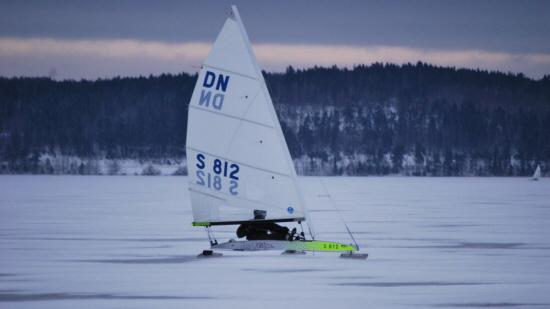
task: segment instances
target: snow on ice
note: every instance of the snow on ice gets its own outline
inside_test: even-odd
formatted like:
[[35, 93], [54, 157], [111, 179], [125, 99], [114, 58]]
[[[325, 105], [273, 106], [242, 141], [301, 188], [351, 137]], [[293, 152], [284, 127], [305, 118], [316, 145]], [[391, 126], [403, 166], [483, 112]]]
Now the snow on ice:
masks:
[[[536, 182], [521, 178], [503, 178], [305, 177], [300, 180], [319, 239], [350, 242], [336, 207], [353, 231], [362, 249], [370, 255], [367, 261], [339, 259], [337, 254], [318, 253], [301, 256], [281, 256], [279, 252], [240, 253], [226, 252], [222, 258], [197, 259], [196, 255], [208, 246], [205, 230], [191, 227], [192, 220], [185, 177], [25, 176], [0, 176], [0, 308], [363, 308], [473, 308], [496, 307], [541, 308], [550, 307], [550, 182], [546, 179]], [[234, 226], [215, 229], [220, 241], [234, 237]]]

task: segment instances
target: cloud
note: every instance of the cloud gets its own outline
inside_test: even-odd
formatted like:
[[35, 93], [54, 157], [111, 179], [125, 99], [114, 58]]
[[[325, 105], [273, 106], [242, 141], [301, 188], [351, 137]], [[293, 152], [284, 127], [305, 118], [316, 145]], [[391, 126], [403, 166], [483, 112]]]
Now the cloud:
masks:
[[[435, 50], [403, 47], [381, 46], [338, 46], [316, 45], [289, 45], [259, 44], [254, 47], [259, 59], [270, 66], [277, 67], [283, 64], [291, 64], [298, 67], [306, 67], [316, 65], [337, 65], [350, 67], [359, 64], [368, 64], [376, 62], [385, 62], [401, 64], [406, 63], [413, 63], [420, 61], [443, 66], [450, 66], [504, 71], [523, 72], [530, 76], [537, 77], [550, 73], [550, 54], [516, 54], [476, 50]], [[543, 71], [532, 70], [536, 68]]]
[[191, 59], [199, 59], [204, 57], [210, 48], [210, 44], [200, 43], [189, 43], [179, 44], [151, 41], [129, 40], [64, 40], [44, 38], [21, 39], [7, 38], [0, 38], [0, 56], [5, 55], [47, 55], [56, 56], [60, 55], [71, 56], [79, 55], [109, 58], [146, 58], [162, 60]]
[[[163, 73], [174, 73], [182, 71], [196, 71], [210, 50], [211, 44], [199, 42], [174, 43], [137, 40], [65, 40], [45, 38], [22, 39], [18, 38], [0, 38], [0, 76], [25, 76], [42, 75], [54, 67], [59, 74], [58, 78], [90, 78], [132, 75], [143, 75]], [[385, 62], [401, 64], [421, 61], [438, 65], [516, 72], [522, 72], [529, 76], [537, 78], [550, 73], [550, 54], [523, 54], [477, 50], [442, 50], [392, 46], [361, 46], [305, 44], [279, 44], [261, 43], [253, 46], [262, 67], [269, 71], [282, 71], [289, 65], [299, 68], [336, 65], [349, 67], [359, 64], [368, 64], [376, 62]]]

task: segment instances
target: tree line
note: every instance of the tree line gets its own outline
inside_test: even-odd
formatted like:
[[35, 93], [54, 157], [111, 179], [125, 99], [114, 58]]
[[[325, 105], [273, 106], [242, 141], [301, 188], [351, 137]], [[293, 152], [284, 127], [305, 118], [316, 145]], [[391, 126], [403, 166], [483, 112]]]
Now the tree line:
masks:
[[[383, 64], [362, 65], [353, 68], [321, 67], [299, 70], [290, 67], [283, 73], [264, 73], [288, 143], [299, 173], [327, 175], [374, 175], [395, 174], [418, 175], [527, 175], [539, 164], [550, 167], [550, 74], [538, 81], [516, 74], [433, 66], [421, 62], [403, 65]], [[48, 78], [0, 78], [0, 173], [23, 173], [52, 172], [38, 169], [44, 155], [62, 155], [82, 158], [141, 159], [184, 158], [187, 121], [187, 107], [197, 76], [181, 72], [176, 75], [103, 79], [92, 81], [55, 81]]]

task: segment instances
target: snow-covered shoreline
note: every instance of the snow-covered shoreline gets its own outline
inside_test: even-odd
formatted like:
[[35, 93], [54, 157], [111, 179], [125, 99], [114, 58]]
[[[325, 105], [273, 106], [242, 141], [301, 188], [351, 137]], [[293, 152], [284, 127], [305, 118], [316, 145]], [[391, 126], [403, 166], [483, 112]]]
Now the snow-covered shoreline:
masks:
[[[51, 153], [43, 153], [24, 162], [18, 162], [12, 163], [0, 160], [0, 174], [41, 174], [64, 175], [111, 175], [182, 176], [187, 175], [187, 164], [185, 156], [148, 159], [94, 157], [86, 158], [75, 156]], [[362, 154], [346, 155], [341, 153], [336, 156], [320, 157], [304, 155], [293, 159], [298, 175], [309, 176], [371, 176], [375, 175], [412, 176], [493, 176], [487, 170], [489, 163], [480, 159], [470, 159], [465, 162], [466, 170], [459, 172], [436, 170], [431, 170], [426, 162], [435, 158], [425, 157], [420, 163], [413, 154], [405, 154], [400, 166], [396, 168], [390, 153], [383, 155], [379, 162], [375, 162], [374, 157]], [[511, 157], [510, 164], [515, 170], [510, 174], [495, 176], [524, 176], [531, 175], [538, 162], [532, 160], [527, 167], [522, 167], [519, 161]], [[541, 164], [543, 177], [547, 169], [545, 164]], [[19, 169], [13, 168], [12, 164], [19, 165]], [[440, 161], [437, 166], [441, 167], [444, 161]], [[519, 172], [524, 168], [525, 172]]]

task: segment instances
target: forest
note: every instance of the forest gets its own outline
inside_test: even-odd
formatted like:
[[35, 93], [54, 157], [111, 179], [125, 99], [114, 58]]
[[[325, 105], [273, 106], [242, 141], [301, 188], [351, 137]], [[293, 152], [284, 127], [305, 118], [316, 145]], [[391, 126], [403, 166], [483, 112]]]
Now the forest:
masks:
[[[282, 73], [263, 72], [299, 175], [386, 175], [391, 174], [425, 176], [519, 176], [531, 174], [538, 163], [545, 170], [550, 164], [550, 74], [538, 80], [518, 74], [435, 66], [419, 62], [415, 64], [394, 65], [378, 63], [351, 68], [323, 67], [296, 69], [289, 67]], [[187, 107], [197, 78], [196, 74], [181, 74], [141, 77], [119, 77], [110, 79], [57, 81], [47, 78], [0, 78], [0, 173], [31, 173], [120, 174], [119, 162], [130, 160], [138, 162], [179, 162], [178, 174], [185, 174], [185, 144], [187, 120]], [[101, 159], [110, 161], [109, 172], [96, 168]], [[144, 167], [144, 174], [157, 174], [149, 165]], [[52, 163], [60, 158], [68, 162], [65, 167]]]

